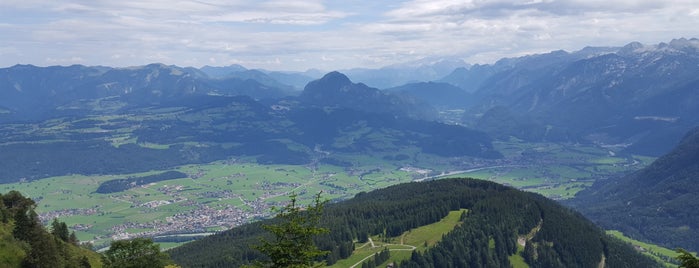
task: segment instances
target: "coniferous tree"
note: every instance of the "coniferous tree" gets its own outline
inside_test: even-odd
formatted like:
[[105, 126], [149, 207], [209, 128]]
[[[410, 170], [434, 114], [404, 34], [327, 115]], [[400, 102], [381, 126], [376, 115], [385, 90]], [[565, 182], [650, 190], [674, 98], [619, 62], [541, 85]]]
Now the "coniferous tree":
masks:
[[699, 268], [699, 259], [687, 251], [681, 248], [679, 248], [675, 251], [681, 254], [680, 255], [676, 257], [679, 261], [680, 259], [680, 264], [679, 268]]
[[275, 224], [263, 225], [262, 228], [271, 233], [274, 237], [272, 241], [264, 239], [260, 242], [263, 243], [255, 248], [267, 256], [271, 259], [267, 262], [258, 263], [258, 266], [265, 267], [293, 268], [310, 267], [314, 267], [313, 262], [319, 257], [328, 254], [328, 251], [322, 251], [314, 244], [313, 239], [315, 236], [329, 232], [328, 229], [319, 227], [319, 224], [323, 207], [326, 202], [320, 200], [320, 192], [315, 197], [314, 204], [307, 206], [304, 212], [301, 207], [297, 205], [297, 195], [293, 193], [290, 197], [290, 203], [280, 210], [276, 217], [280, 221]]
[[51, 224], [51, 234], [52, 234], [61, 240], [65, 242], [69, 242], [70, 234], [68, 228], [65, 222], [61, 222], [56, 218], [55, 217]]
[[74, 231], [72, 233], [71, 231], [69, 238], [68, 237], [68, 242], [76, 246], [80, 245], [79, 244], [79, 241]]
[[112, 242], [109, 249], [103, 254], [102, 259], [105, 268], [149, 268], [164, 267], [171, 263], [169, 255], [160, 251], [160, 248], [158, 244], [154, 244], [152, 240], [147, 238], [135, 238], [131, 240], [121, 240]]
[[90, 268], [92, 267], [87, 257], [86, 256], [82, 256], [79, 262], [79, 268]]

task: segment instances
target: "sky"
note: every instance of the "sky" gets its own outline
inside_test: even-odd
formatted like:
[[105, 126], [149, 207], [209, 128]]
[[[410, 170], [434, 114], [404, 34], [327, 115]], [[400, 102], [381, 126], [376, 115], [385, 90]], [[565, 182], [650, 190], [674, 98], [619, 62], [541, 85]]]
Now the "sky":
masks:
[[41, 66], [82, 64], [121, 67], [145, 65], [151, 63], [196, 67], [238, 64], [250, 68], [298, 71], [310, 69], [333, 70], [356, 68], [372, 68], [427, 59], [461, 59], [468, 63], [492, 63], [503, 57], [513, 57], [556, 50], [576, 51], [586, 46], [621, 46], [634, 41], [650, 45], [675, 39], [699, 37], [699, 1], [693, 0], [532, 0], [516, 1], [486, 0], [420, 0], [398, 1], [364, 0], [303, 1], [291, 0], [251, 1], [236, 0], [0, 0], [0, 68], [19, 64], [31, 64]]

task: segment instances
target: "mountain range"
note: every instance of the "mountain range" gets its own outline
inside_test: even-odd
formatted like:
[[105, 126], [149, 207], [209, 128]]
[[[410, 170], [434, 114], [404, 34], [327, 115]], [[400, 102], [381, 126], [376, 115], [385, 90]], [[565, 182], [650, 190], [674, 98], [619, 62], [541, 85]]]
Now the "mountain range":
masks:
[[393, 92], [397, 92], [427, 103], [438, 110], [438, 111], [452, 109], [462, 109], [472, 104], [471, 102], [472, 98], [471, 95], [460, 88], [451, 84], [442, 82], [419, 82], [417, 83], [411, 83], [396, 87], [386, 89], [385, 91]]
[[470, 65], [459, 59], [449, 58], [426, 58], [421, 60], [391, 65], [376, 69], [357, 68], [340, 71], [355, 81], [360, 81], [370, 86], [382, 89], [395, 87], [406, 84], [437, 80], [442, 78], [457, 68], [469, 67]]
[[401, 115], [411, 118], [423, 119], [428, 120], [436, 118], [436, 112], [428, 105], [422, 105], [416, 99], [395, 94], [388, 93], [361, 83], [352, 83], [348, 77], [338, 72], [332, 72], [327, 74], [322, 78], [309, 83], [299, 97], [301, 101], [315, 106], [324, 107], [328, 106], [353, 109], [372, 113]]
[[28, 65], [18, 65], [8, 68], [0, 69], [0, 109], [5, 110], [0, 116], [0, 121], [35, 121], [60, 116], [84, 114], [87, 109], [90, 113], [108, 108], [107, 112], [115, 112], [107, 107], [115, 102], [115, 97], [120, 104], [133, 106], [155, 104], [193, 95], [244, 95], [256, 98], [277, 98], [285, 96], [284, 89], [270, 87], [253, 79], [244, 79], [233, 77], [221, 79], [210, 79], [202, 72], [193, 68], [183, 68], [158, 64], [152, 64], [144, 66], [129, 68], [90, 67], [77, 65], [64, 67], [59, 66], [39, 67]]
[[[409, 148], [418, 148], [420, 152], [448, 157], [461, 156], [497, 158], [502, 156], [493, 147], [489, 135], [465, 127], [424, 120], [432, 115], [431, 108], [406, 97], [389, 94], [362, 84], [353, 83], [343, 74], [332, 72], [317, 80], [310, 82], [298, 97], [289, 96], [275, 99], [256, 99], [231, 93], [257, 89], [256, 97], [270, 97], [281, 93], [251, 80], [242, 84], [255, 86], [238, 88], [234, 83], [223, 83], [235, 78], [216, 80], [203, 78], [194, 71], [164, 65], [150, 65], [131, 70], [74, 66], [39, 69], [50, 74], [34, 80], [31, 75], [37, 67], [16, 66], [5, 72], [24, 74], [5, 77], [5, 83], [15, 83], [16, 87], [2, 90], [6, 98], [1, 101], [10, 111], [2, 115], [8, 123], [0, 127], [2, 138], [0, 157], [3, 166], [0, 178], [5, 182], [27, 179], [31, 180], [74, 173], [91, 174], [126, 173], [173, 167], [190, 163], [205, 163], [237, 156], [248, 156], [263, 164], [308, 164], [317, 158], [316, 150], [353, 153], [394, 152]], [[55, 90], [53, 86], [61, 76], [66, 76], [71, 86], [63, 85]], [[133, 142], [117, 143], [126, 135]], [[144, 144], [160, 144], [165, 148], [152, 148]], [[224, 91], [225, 85], [232, 86]]]
[[[635, 42], [622, 47], [588, 47], [576, 52], [557, 51], [514, 58], [502, 59], [493, 64], [469, 65], [457, 60], [437, 60], [385, 67], [380, 69], [345, 70], [343, 76], [352, 78], [351, 91], [373, 96], [375, 102], [336, 95], [346, 106], [370, 112], [395, 112], [386, 102], [409, 104], [397, 109], [414, 118], [435, 119], [439, 111], [451, 109], [464, 109], [460, 120], [441, 120], [458, 123], [484, 131], [496, 137], [512, 136], [529, 141], [583, 142], [625, 147], [629, 153], [657, 156], [669, 151], [684, 133], [699, 123], [699, 97], [696, 89], [699, 85], [699, 39], [677, 39], [659, 45], [644, 45]], [[302, 94], [302, 99], [318, 105], [320, 93], [303, 90], [310, 82], [323, 76], [319, 71], [295, 72], [279, 72], [246, 69], [242, 66], [192, 68], [152, 64], [139, 67], [123, 68], [76, 66], [41, 67], [21, 65], [0, 69], [0, 122], [42, 120], [52, 116], [84, 114], [86, 110], [113, 112], [119, 107], [155, 104], [191, 95], [249, 96], [254, 99], [275, 99]], [[371, 82], [373, 77], [384, 77], [379, 80], [395, 80], [395, 82]]]
[[[670, 42], [649, 46], [633, 43], [617, 48], [587, 48], [576, 52], [554, 51], [549, 53], [501, 60], [491, 65], [480, 65], [458, 69], [440, 81], [452, 83], [473, 94], [473, 99], [463, 119], [464, 124], [500, 135], [510, 135], [529, 140], [588, 142], [627, 147], [627, 152], [657, 156], [667, 152], [677, 143], [684, 133], [699, 123], [699, 90], [699, 39], [677, 39]], [[504, 121], [513, 123], [506, 126], [499, 123]], [[488, 112], [495, 108], [498, 113]]]

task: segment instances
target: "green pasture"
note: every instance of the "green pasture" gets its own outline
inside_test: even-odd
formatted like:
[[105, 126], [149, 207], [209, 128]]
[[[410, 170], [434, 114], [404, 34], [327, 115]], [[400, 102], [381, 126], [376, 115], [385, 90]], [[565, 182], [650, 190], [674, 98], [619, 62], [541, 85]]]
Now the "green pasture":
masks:
[[[299, 194], [299, 202], [311, 202], [313, 194], [323, 191], [323, 198], [331, 200], [348, 198], [361, 191], [366, 191], [412, 180], [409, 173], [397, 170], [395, 166], [367, 157], [365, 165], [346, 168], [328, 165], [308, 166], [276, 165], [261, 165], [249, 162], [223, 161], [208, 164], [183, 166], [175, 169], [189, 175], [190, 178], [168, 180], [137, 187], [122, 192], [106, 194], [94, 193], [100, 184], [108, 180], [151, 175], [162, 171], [154, 171], [135, 174], [105, 175], [78, 175], [55, 177], [36, 181], [0, 185], [3, 192], [17, 190], [38, 201], [37, 212], [50, 217], [57, 217], [72, 227], [82, 226], [75, 232], [82, 241], [91, 241], [97, 245], [107, 243], [110, 236], [114, 234], [112, 228], [129, 222], [139, 224], [163, 222], [165, 218], [178, 213], [185, 213], [196, 210], [203, 206], [214, 209], [222, 209], [230, 205], [252, 213], [254, 209], [251, 204], [263, 203], [267, 206], [280, 205], [288, 200], [288, 195], [293, 192]], [[127, 233], [136, 233], [152, 230], [148, 228], [126, 228]], [[172, 203], [149, 208], [147, 204], [159, 201], [167, 201]], [[270, 215], [270, 210], [257, 212]]]
[[453, 230], [455, 226], [459, 224], [461, 215], [468, 212], [467, 208], [456, 211], [451, 211], [446, 217], [435, 223], [411, 230], [401, 235], [401, 237], [392, 239], [392, 243], [402, 243], [415, 246], [420, 250], [426, 250], [425, 243], [428, 247], [433, 246], [439, 241], [440, 241], [442, 236]]
[[499, 166], [487, 167], [469, 172], [447, 176], [445, 177], [470, 177], [492, 181], [541, 194], [554, 199], [565, 199], [572, 198], [577, 192], [590, 186], [596, 179], [614, 176], [620, 176], [639, 169], [651, 163], [654, 159], [649, 157], [635, 156], [623, 156], [615, 153], [605, 148], [568, 144], [544, 143], [524, 143], [516, 141], [500, 141], [494, 143], [495, 148], [504, 153], [508, 161]]
[[375, 247], [372, 247], [370, 242], [355, 244], [355, 250], [349, 258], [341, 260], [329, 267], [350, 267], [358, 263], [357, 267], [361, 267], [362, 260], [379, 252], [385, 248], [389, 248], [391, 256], [388, 261], [380, 265], [378, 263], [376, 267], [382, 267], [388, 263], [397, 263], [403, 260], [409, 259], [413, 250], [418, 250], [423, 251], [439, 242], [443, 236], [455, 228], [460, 222], [460, 218], [462, 214], [467, 212], [466, 208], [458, 211], [451, 211], [446, 217], [435, 223], [410, 230], [397, 237], [392, 237], [387, 239], [379, 235], [371, 237]]
[[525, 261], [521, 254], [524, 250], [524, 247], [518, 244], [516, 253], [508, 257], [508, 259], [510, 263], [513, 268], [529, 268], [529, 266]]
[[637, 248], [643, 254], [650, 257], [663, 264], [667, 267], [677, 267], [678, 263], [671, 263], [666, 260], [671, 260], [676, 261], [675, 257], [676, 257], [680, 254], [673, 250], [656, 245], [643, 242], [636, 240], [626, 236], [622, 233], [618, 231], [614, 230], [607, 230], [606, 233], [621, 240], [630, 244]]
[[580, 182], [573, 178], [584, 178], [584, 171], [577, 174], [573, 173], [574, 169], [567, 169], [563, 170], [567, 176], [553, 175], [556, 171], [552, 170], [547, 167], [514, 167], [510, 168], [504, 167], [463, 173], [447, 176], [448, 177], [469, 177], [491, 181], [538, 193], [551, 198], [558, 199], [565, 199], [574, 197], [575, 193], [591, 185], [591, 182]]

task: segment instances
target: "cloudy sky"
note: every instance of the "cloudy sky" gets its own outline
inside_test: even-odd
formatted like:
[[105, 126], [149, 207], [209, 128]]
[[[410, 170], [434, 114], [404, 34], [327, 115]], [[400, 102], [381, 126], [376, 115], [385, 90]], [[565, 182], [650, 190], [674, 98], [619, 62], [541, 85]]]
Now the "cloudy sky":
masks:
[[526, 0], [522, 1], [480, 0], [414, 0], [404, 1], [358, 0], [309, 1], [286, 0], [256, 1], [234, 0], [1, 0], [0, 5], [0, 68], [20, 63], [43, 66], [76, 64], [118, 66], [134, 66], [157, 62], [182, 66], [225, 65], [240, 64], [249, 68], [263, 68], [273, 70], [304, 70], [310, 68], [329, 70], [357, 67], [378, 67], [427, 58], [454, 57], [473, 63], [491, 63], [500, 58], [558, 50], [576, 51], [586, 46], [621, 46], [633, 41], [655, 44], [683, 37], [699, 37], [699, 2], [695, 0]]

